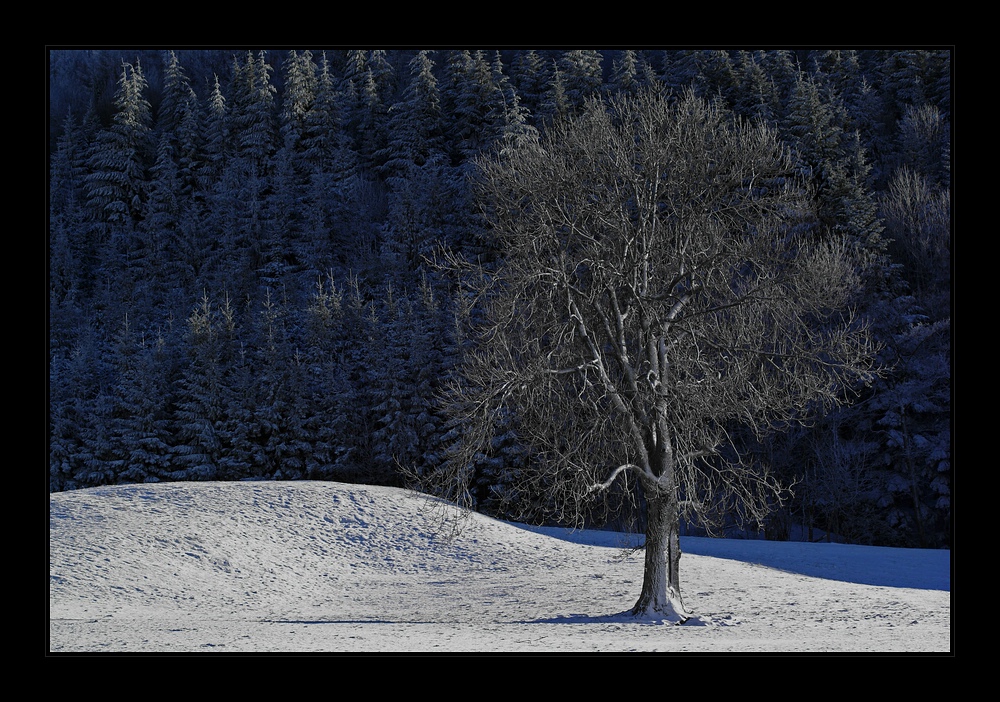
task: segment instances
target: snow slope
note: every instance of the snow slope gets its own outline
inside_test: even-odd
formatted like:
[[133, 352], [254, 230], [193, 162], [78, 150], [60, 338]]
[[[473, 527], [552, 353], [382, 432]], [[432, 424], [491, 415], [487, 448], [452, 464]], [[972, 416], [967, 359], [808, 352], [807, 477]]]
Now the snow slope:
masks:
[[642, 553], [627, 548], [637, 537], [624, 534], [527, 527], [462, 512], [444, 503], [406, 490], [322, 482], [148, 483], [50, 494], [49, 589], [49, 652], [671, 652], [951, 652], [950, 552], [822, 544], [682, 538], [681, 571], [685, 602], [697, 617], [682, 627], [624, 616], [637, 597], [642, 583]]

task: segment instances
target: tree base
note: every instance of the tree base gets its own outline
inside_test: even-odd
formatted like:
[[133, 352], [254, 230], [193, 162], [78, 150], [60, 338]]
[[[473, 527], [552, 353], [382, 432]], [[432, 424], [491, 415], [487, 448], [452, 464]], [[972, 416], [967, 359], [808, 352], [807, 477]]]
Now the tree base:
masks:
[[675, 624], [682, 624], [691, 619], [691, 614], [686, 610], [680, 597], [672, 592], [670, 592], [664, 596], [654, 598], [643, 595], [630, 611], [633, 617], [657, 620], [665, 620]]
[[691, 615], [687, 613], [681, 614], [674, 611], [642, 610], [634, 608], [626, 613], [635, 619], [644, 620], [655, 622], [666, 622], [676, 625], [680, 625], [684, 624], [692, 619]]

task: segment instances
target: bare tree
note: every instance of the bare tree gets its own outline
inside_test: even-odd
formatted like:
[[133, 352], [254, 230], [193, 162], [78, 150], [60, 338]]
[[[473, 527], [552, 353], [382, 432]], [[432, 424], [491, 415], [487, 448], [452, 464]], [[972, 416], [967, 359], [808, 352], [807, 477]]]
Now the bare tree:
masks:
[[432, 477], [441, 493], [469, 505], [473, 463], [488, 450], [497, 424], [514, 415], [519, 437], [533, 454], [523, 490], [545, 491], [564, 518], [578, 518], [591, 498], [623, 477], [640, 489], [646, 514], [645, 577], [634, 614], [680, 621], [688, 619], [679, 591], [679, 519], [735, 514], [759, 522], [783, 491], [765, 467], [733, 452], [732, 427], [743, 425], [763, 434], [844, 401], [846, 388], [873, 375], [873, 350], [867, 329], [849, 310], [860, 283], [846, 245], [797, 236], [795, 225], [810, 217], [807, 198], [793, 186], [792, 164], [774, 132], [763, 126], [740, 123], [716, 106], [687, 95], [674, 104], [663, 96], [649, 94], [588, 103], [581, 117], [554, 125], [544, 137], [512, 145], [480, 163], [482, 198], [501, 261], [491, 267], [450, 259], [474, 294], [475, 335], [444, 401], [462, 432], [443, 470]]

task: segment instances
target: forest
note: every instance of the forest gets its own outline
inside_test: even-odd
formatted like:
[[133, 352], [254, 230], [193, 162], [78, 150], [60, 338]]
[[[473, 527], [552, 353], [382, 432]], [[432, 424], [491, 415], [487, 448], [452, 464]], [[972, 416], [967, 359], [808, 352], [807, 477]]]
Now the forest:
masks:
[[[701, 96], [735, 120], [759, 120], [778, 132], [809, 190], [813, 216], [801, 225], [803, 236], [844, 238], [865, 262], [857, 309], [879, 342], [879, 378], [853, 389], [853, 401], [802, 427], [759, 438], [731, 429], [733, 440], [792, 488], [775, 506], [759, 534], [771, 539], [835, 537], [858, 544], [945, 548], [952, 539], [951, 226], [951, 47], [849, 50], [589, 49], [108, 49], [48, 48], [48, 483], [50, 492], [121, 483], [194, 480], [321, 480], [414, 487], [442, 466], [464, 428], [439, 402], [442, 387], [476, 343], [481, 301], [440, 263], [450, 255], [489, 266], [504, 259], [475, 193], [481, 158], [530, 141], [580, 112], [594, 99], [641, 93]], [[492, 443], [469, 463], [472, 504], [481, 513], [547, 523], [558, 518], [542, 495], [522, 491], [520, 476], [535, 458], [519, 433], [517, 416], [505, 416]], [[624, 498], [613, 493], [591, 505], [588, 526], [622, 526]]]

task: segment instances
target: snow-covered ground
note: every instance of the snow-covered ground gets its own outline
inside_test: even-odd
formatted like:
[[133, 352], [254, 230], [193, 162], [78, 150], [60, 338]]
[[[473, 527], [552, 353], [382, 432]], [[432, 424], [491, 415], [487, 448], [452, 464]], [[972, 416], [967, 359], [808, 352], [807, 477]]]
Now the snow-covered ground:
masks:
[[642, 553], [628, 550], [632, 536], [615, 533], [524, 527], [458, 511], [438, 501], [406, 490], [322, 482], [242, 482], [234, 483], [170, 483], [104, 487], [50, 495], [49, 571], [50, 652], [671, 652], [951, 652], [950, 552], [825, 544], [682, 538], [681, 578], [685, 603], [696, 617], [682, 627], [624, 616], [636, 599], [642, 583]]

